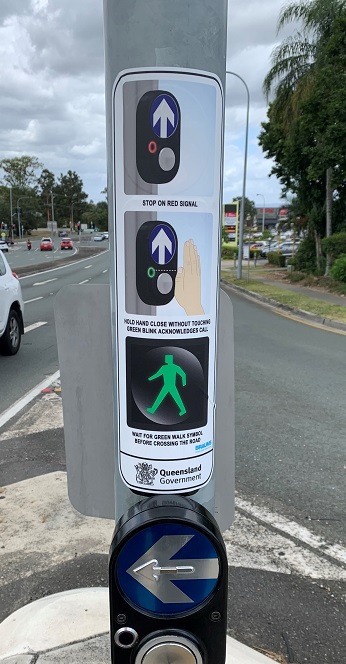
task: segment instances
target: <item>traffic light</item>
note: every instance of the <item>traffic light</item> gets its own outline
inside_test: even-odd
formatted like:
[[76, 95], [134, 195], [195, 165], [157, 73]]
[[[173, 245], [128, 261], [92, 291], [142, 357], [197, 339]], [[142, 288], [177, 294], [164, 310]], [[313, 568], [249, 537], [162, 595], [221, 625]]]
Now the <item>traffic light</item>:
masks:
[[4, 230], [5, 230], [5, 225], [2, 221], [1, 225], [1, 229]]

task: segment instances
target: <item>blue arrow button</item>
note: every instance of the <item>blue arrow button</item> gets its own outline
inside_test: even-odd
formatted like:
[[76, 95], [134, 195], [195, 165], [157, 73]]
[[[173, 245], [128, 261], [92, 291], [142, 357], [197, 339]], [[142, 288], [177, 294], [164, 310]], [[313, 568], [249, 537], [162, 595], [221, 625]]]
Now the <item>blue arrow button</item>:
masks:
[[219, 577], [220, 569], [218, 554], [213, 544], [208, 537], [196, 529], [182, 524], [170, 522], [149, 526], [136, 533], [124, 546], [120, 552], [117, 563], [117, 577], [120, 588], [124, 595], [139, 608], [154, 614], [178, 614], [189, 610], [193, 610], [213, 593]]

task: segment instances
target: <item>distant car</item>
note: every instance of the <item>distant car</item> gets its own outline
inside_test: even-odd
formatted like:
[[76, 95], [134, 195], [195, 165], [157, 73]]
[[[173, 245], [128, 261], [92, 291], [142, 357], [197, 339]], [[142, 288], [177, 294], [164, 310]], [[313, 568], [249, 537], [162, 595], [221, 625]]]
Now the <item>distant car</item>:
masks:
[[54, 246], [53, 243], [52, 239], [49, 237], [45, 237], [47, 238], [42, 238], [40, 245], [40, 251], [53, 251]]
[[267, 246], [262, 248], [261, 253], [261, 257], [267, 257], [269, 252], [280, 252], [283, 256], [287, 257], [291, 257], [297, 250], [301, 240], [296, 240], [294, 244], [293, 241], [280, 242], [280, 243], [276, 241], [271, 243]]
[[59, 232], [58, 230], [58, 237], [62, 237], [63, 238], [68, 236], [67, 232], [65, 231], [60, 230]]
[[108, 239], [107, 240], [109, 239], [109, 234], [108, 232], [104, 232], [103, 235], [104, 239]]
[[104, 236], [105, 235], [94, 235], [94, 236], [93, 240], [97, 242], [98, 241], [103, 241], [105, 239]]
[[259, 252], [266, 246], [266, 242], [262, 241], [258, 241], [250, 245], [250, 250]]
[[0, 239], [0, 250], [4, 252], [8, 252], [9, 250], [9, 246], [7, 241], [2, 239]]
[[24, 305], [20, 283], [17, 276], [12, 271], [4, 255], [0, 251], [0, 352], [5, 355], [14, 355], [18, 352], [21, 342], [21, 337], [24, 331], [24, 324], [23, 320], [24, 312]]
[[73, 249], [73, 243], [71, 239], [67, 237], [61, 240], [60, 247], [61, 250], [68, 249]]

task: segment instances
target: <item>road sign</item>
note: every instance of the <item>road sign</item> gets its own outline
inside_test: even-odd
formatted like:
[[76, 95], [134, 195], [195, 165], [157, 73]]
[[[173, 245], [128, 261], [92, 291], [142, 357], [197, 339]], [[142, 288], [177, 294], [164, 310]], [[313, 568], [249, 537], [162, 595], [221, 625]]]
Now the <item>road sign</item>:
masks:
[[183, 493], [206, 486], [212, 475], [215, 421], [215, 370], [220, 234], [220, 188], [223, 103], [221, 85], [216, 77], [207, 72], [155, 70], [145, 72], [135, 71], [122, 72], [115, 83], [113, 104], [116, 225], [113, 248], [116, 254], [116, 290], [112, 293], [117, 321], [117, 353], [119, 469], [124, 482], [130, 489], [153, 493]]
[[151, 233], [149, 243], [151, 256], [156, 263], [163, 265], [171, 261], [176, 249], [176, 243], [174, 234], [168, 225], [164, 224], [158, 224]]
[[152, 129], [158, 137], [166, 139], [172, 135], [177, 128], [179, 117], [178, 105], [171, 95], [165, 94], [159, 94], [152, 103], [150, 115]]
[[207, 537], [196, 529], [179, 523], [164, 523], [146, 527], [128, 540], [119, 554], [117, 572], [119, 586], [126, 597], [140, 609], [155, 613], [177, 614], [196, 608], [209, 597], [215, 588], [219, 577], [219, 563], [218, 554], [214, 546]]

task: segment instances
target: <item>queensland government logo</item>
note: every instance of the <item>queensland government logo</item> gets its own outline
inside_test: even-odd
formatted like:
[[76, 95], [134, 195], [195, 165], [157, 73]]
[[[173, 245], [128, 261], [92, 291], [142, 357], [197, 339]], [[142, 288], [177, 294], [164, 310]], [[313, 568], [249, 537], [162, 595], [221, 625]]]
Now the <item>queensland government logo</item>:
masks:
[[135, 465], [136, 473], [136, 481], [141, 484], [150, 486], [154, 484], [154, 479], [158, 472], [158, 469], [152, 467], [152, 465], [145, 462]]

